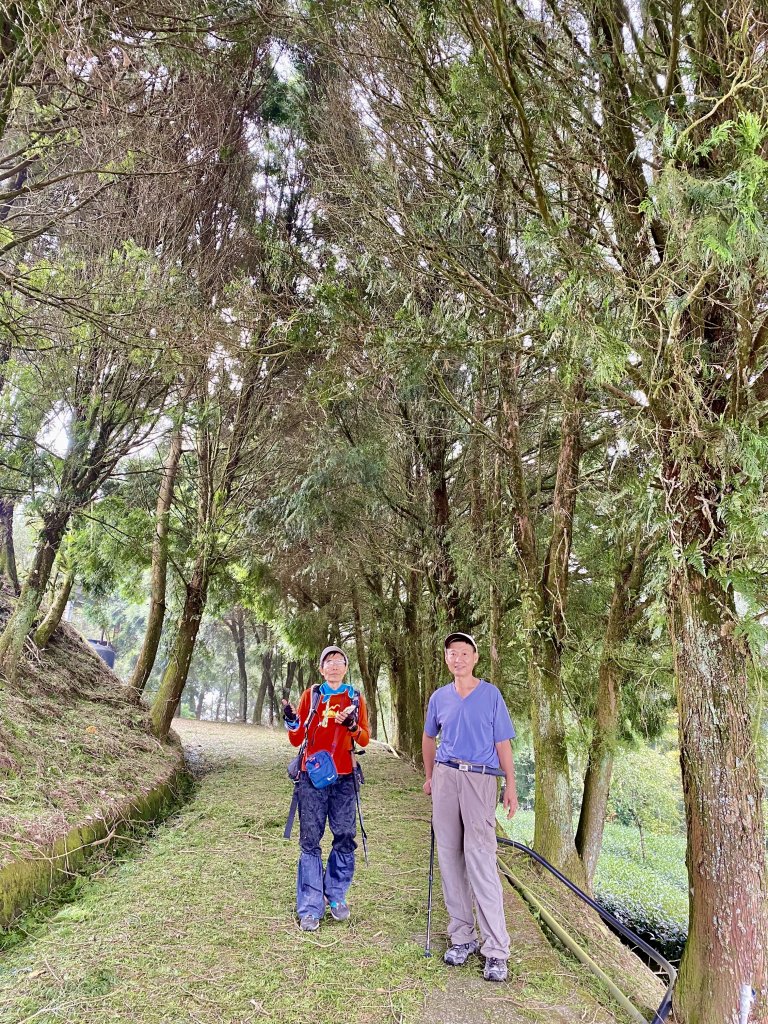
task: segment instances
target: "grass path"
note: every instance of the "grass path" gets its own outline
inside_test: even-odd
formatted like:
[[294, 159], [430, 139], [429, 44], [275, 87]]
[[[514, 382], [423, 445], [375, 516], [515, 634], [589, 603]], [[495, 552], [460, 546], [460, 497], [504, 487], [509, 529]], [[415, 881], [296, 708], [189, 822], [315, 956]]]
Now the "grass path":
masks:
[[623, 1019], [601, 1004], [580, 973], [548, 947], [527, 911], [510, 894], [507, 905], [515, 948], [510, 983], [497, 987], [481, 981], [479, 959], [469, 968], [450, 971], [440, 963], [445, 923], [437, 884], [433, 923], [436, 957], [423, 958], [430, 808], [414, 772], [389, 754], [371, 751], [364, 759], [367, 781], [363, 794], [371, 864], [366, 869], [361, 857], [349, 898], [353, 913], [347, 924], [324, 921], [319, 931], [307, 936], [298, 930], [293, 912], [297, 842], [281, 838], [291, 790], [284, 768], [290, 753], [282, 732], [182, 721], [178, 729], [189, 752], [213, 768], [202, 779], [191, 801], [135, 854], [83, 886], [81, 893], [3, 957], [0, 967], [0, 1024], [166, 1024], [189, 1021], [198, 1024], [349, 1024], [439, 1024], [482, 1024], [487, 1021], [609, 1024]]

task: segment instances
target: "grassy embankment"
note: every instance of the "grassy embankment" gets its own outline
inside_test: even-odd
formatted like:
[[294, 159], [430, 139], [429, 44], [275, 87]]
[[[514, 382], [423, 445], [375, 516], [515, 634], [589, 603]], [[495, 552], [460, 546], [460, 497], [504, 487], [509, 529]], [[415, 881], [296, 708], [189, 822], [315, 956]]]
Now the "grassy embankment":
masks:
[[[173, 800], [169, 782], [173, 781], [182, 761], [179, 748], [158, 743], [149, 732], [146, 712], [135, 704], [123, 685], [73, 629], [63, 625], [43, 653], [30, 647], [15, 682], [0, 685], [0, 926], [12, 918], [16, 907], [66, 874], [66, 869], [81, 868], [87, 846], [96, 840], [100, 848], [119, 822], [157, 814]], [[0, 629], [11, 605], [7, 594], [0, 591]]]

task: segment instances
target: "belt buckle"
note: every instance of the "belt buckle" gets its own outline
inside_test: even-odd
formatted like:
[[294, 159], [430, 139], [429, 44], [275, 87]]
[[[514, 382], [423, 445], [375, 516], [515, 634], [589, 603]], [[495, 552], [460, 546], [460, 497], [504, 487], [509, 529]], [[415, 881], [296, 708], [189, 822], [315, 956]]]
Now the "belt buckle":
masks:
[[468, 763], [458, 762], [458, 770], [466, 772], [469, 772], [471, 767]]

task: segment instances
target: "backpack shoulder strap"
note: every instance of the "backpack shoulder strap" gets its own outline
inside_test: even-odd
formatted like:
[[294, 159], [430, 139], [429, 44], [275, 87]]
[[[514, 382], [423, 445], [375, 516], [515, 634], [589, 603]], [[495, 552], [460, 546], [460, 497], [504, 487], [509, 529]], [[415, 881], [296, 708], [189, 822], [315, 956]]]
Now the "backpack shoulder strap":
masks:
[[314, 683], [311, 689], [310, 711], [304, 724], [305, 732], [305, 741], [307, 739], [309, 727], [317, 711], [321, 697], [320, 686]]

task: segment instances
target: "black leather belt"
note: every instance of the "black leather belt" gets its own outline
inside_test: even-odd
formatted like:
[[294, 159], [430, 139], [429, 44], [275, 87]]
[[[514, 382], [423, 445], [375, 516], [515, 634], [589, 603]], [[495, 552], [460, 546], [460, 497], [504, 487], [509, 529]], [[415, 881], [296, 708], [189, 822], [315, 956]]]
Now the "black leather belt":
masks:
[[477, 773], [501, 777], [505, 777], [505, 772], [499, 769], [495, 769], [484, 765], [477, 765], [457, 760], [447, 759], [449, 760], [438, 761], [437, 764], [443, 764], [460, 771]]

